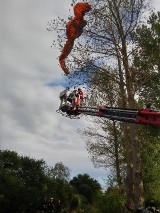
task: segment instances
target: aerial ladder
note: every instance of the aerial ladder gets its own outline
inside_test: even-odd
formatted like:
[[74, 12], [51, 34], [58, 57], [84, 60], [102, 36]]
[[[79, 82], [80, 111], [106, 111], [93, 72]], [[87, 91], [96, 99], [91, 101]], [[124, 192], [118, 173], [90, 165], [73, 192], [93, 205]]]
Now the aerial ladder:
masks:
[[80, 114], [81, 115], [87, 115], [101, 117], [111, 120], [126, 122], [138, 124], [150, 125], [155, 126], [160, 126], [160, 111], [152, 109], [151, 109], [150, 105], [145, 108], [139, 109], [125, 109], [121, 108], [111, 107], [104, 105], [97, 107], [80, 106], [80, 100], [77, 98], [74, 103], [74, 105], [67, 104], [60, 106], [59, 110], [56, 111], [61, 113], [61, 114], [66, 116], [70, 118], [78, 118]]

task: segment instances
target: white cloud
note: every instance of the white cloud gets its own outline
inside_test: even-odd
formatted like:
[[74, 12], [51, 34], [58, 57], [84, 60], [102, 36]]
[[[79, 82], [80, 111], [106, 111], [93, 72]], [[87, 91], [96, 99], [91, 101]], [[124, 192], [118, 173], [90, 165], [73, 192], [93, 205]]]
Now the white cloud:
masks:
[[160, 1], [158, 0], [153, 0], [153, 9], [156, 11], [160, 11]]

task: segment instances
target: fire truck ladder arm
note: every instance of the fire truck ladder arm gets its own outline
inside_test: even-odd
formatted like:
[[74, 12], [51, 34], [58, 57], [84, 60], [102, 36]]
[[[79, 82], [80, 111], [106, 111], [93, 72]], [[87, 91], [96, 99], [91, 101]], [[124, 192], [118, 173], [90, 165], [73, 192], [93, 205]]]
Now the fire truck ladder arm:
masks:
[[157, 111], [152, 110], [148, 108], [140, 109], [128, 109], [118, 108], [103, 106], [97, 107], [99, 108], [93, 107], [83, 107], [77, 106], [72, 109], [65, 107], [67, 108], [63, 108], [63, 113], [65, 110], [65, 112], [69, 117], [73, 115], [76, 116], [81, 114], [83, 115], [87, 115], [101, 117], [107, 118], [107, 119], [119, 121], [132, 123], [157, 126], [160, 126], [160, 112], [156, 110]]

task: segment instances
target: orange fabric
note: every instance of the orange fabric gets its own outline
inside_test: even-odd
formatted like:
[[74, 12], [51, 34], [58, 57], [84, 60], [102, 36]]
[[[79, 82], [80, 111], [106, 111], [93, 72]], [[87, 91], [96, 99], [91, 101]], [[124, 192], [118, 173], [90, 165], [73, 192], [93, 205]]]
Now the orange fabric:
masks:
[[59, 57], [59, 62], [62, 69], [65, 73], [65, 74], [69, 74], [70, 72], [68, 68], [66, 67], [65, 63], [65, 59], [70, 53], [72, 49], [74, 44], [74, 40], [79, 37], [82, 33], [85, 26], [87, 24], [83, 17], [84, 17], [85, 13], [90, 11], [91, 9], [91, 5], [87, 4], [89, 3], [82, 2], [81, 3], [77, 3], [74, 7], [74, 19], [68, 22], [66, 26], [66, 32], [67, 40], [65, 45], [60, 56]]

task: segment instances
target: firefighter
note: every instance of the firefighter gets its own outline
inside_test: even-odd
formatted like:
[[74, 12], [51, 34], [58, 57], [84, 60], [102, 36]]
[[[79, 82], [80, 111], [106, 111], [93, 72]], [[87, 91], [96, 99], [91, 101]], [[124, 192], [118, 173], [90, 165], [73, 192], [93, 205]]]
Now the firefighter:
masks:
[[78, 92], [80, 100], [80, 105], [81, 107], [83, 102], [84, 96], [83, 91], [79, 88], [78, 87]]
[[60, 101], [60, 106], [68, 104], [67, 103], [67, 94], [69, 90], [69, 87], [66, 88], [66, 89], [59, 93], [61, 94], [59, 95]]
[[78, 91], [76, 89], [72, 91], [69, 95], [67, 99], [67, 101], [69, 101], [72, 105], [73, 106], [74, 106], [75, 100], [76, 99], [78, 95]]

